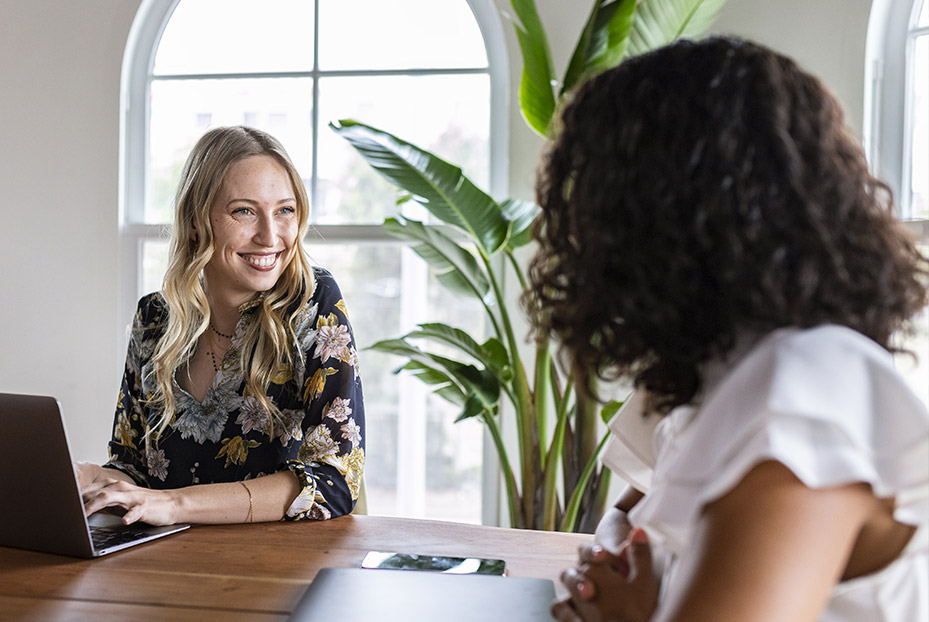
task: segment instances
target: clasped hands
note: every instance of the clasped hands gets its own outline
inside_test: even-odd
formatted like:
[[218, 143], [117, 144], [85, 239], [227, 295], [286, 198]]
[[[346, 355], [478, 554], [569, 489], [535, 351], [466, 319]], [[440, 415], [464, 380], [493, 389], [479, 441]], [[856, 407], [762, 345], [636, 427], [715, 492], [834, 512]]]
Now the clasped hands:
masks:
[[620, 545], [616, 554], [611, 553], [597, 541], [580, 546], [578, 565], [563, 572], [560, 578], [569, 591], [569, 596], [554, 603], [551, 610], [554, 617], [561, 622], [646, 622], [651, 620], [657, 606], [659, 584], [653, 570], [651, 550], [645, 530], [634, 528]]

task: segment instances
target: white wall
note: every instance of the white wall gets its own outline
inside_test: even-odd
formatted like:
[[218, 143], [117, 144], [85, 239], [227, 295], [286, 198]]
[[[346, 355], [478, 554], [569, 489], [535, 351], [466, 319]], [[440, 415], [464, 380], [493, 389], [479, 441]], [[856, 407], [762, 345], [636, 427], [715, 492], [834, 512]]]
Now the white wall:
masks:
[[104, 459], [122, 364], [117, 346], [121, 318], [117, 318], [117, 202], [120, 68], [127, 35], [138, 4], [137, 0], [82, 0], [73, 3], [56, 0], [0, 0], [0, 121], [0, 224], [0, 292], [0, 391], [57, 395], [63, 404], [75, 453], [82, 459]]
[[[771, 47], [792, 57], [806, 69], [821, 78], [845, 106], [850, 127], [860, 136], [862, 129], [865, 49], [866, 31], [872, 0], [729, 0], [721, 11], [712, 32], [737, 35]], [[519, 118], [517, 93], [521, 60], [515, 37], [507, 20], [508, 46], [510, 50], [513, 92], [511, 104], [510, 194], [527, 199], [533, 198], [532, 181], [535, 164], [542, 143]], [[553, 59], [560, 77], [593, 2], [581, 0], [536, 0], [543, 23], [550, 35]], [[503, 13], [510, 11], [510, 0], [493, 0]]]
[[[80, 459], [103, 461], [123, 360], [117, 344], [129, 318], [118, 317], [118, 157], [120, 72], [124, 47], [139, 0], [0, 0], [0, 118], [4, 124], [0, 133], [0, 251], [4, 259], [0, 275], [0, 391], [53, 394], [63, 402], [75, 455]], [[860, 133], [863, 105], [864, 45], [870, 0], [729, 0], [715, 30], [749, 37], [788, 53], [826, 81], [846, 105], [851, 126]], [[541, 142], [518, 117], [516, 92], [521, 66], [515, 39], [507, 23], [507, 38], [513, 74], [511, 80], [510, 195], [532, 198], [532, 179]], [[561, 73], [583, 23], [589, 1], [537, 0], [542, 18], [551, 35], [554, 60]], [[502, 11], [509, 11], [509, 0], [493, 0]]]

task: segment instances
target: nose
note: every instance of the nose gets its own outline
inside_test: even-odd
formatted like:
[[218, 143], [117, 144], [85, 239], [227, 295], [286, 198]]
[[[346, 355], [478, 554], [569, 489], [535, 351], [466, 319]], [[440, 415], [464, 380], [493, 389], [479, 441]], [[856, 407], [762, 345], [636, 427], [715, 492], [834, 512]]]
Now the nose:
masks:
[[260, 212], [254, 237], [253, 239], [255, 243], [268, 248], [275, 246], [277, 238], [277, 225], [274, 220], [273, 215], [265, 212]]

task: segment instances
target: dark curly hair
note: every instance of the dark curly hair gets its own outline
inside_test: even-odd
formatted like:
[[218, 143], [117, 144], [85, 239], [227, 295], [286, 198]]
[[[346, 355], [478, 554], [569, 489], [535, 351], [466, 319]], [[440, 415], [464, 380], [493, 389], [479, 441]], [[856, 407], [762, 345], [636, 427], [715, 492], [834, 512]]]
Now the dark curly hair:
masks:
[[630, 377], [648, 392], [651, 408], [662, 413], [692, 400], [701, 387], [700, 364], [731, 350], [741, 331], [767, 332], [782, 326], [810, 327], [827, 323], [849, 326], [892, 351], [891, 336], [927, 302], [927, 268], [915, 245], [895, 218], [890, 189], [869, 173], [862, 149], [845, 126], [841, 106], [816, 78], [801, 70], [793, 61], [762, 46], [734, 38], [715, 37], [698, 42], [683, 41], [628, 60], [584, 83], [561, 110], [553, 139], [543, 155], [536, 190], [542, 214], [533, 231], [540, 248], [530, 264], [530, 287], [522, 299], [536, 331], [555, 333], [575, 373], [588, 380], [594, 373], [605, 379]]

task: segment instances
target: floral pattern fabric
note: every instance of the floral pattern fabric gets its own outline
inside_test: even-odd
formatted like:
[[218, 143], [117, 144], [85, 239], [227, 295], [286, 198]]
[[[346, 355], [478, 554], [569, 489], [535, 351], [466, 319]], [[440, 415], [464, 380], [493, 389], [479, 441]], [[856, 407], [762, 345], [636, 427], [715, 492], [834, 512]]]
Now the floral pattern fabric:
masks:
[[145, 428], [159, 419], [148, 402], [155, 390], [152, 357], [166, 326], [168, 308], [159, 292], [140, 299], [131, 334], [125, 370], [117, 402], [113, 436], [109, 444], [110, 459], [105, 466], [127, 473], [138, 485], [162, 489], [176, 488], [197, 484], [242, 481], [288, 469], [297, 477], [302, 490], [284, 516], [286, 520], [325, 519], [349, 513], [357, 500], [364, 466], [364, 408], [356, 348], [341, 293], [332, 275], [317, 267], [315, 293], [296, 319], [295, 365], [276, 372], [265, 392], [282, 414], [274, 421], [255, 398], [245, 394], [245, 375], [238, 362], [245, 328], [254, 321], [256, 304], [244, 305], [228, 351], [201, 403], [173, 382], [177, 411], [174, 421], [155, 443], [146, 443]]

